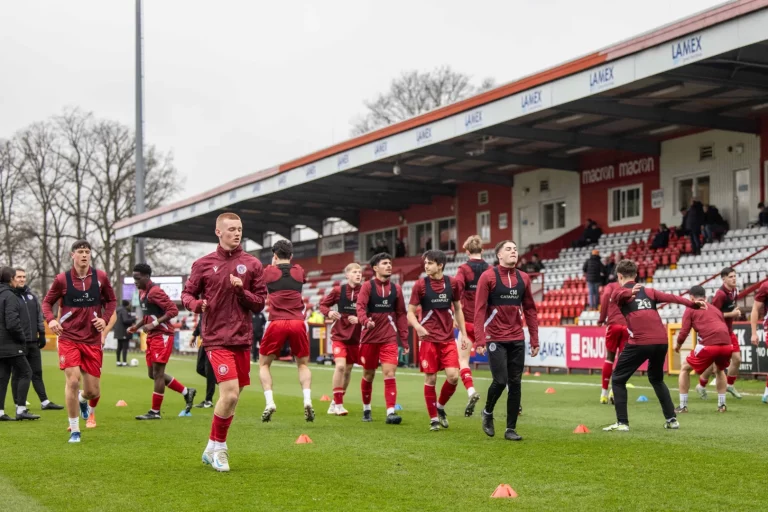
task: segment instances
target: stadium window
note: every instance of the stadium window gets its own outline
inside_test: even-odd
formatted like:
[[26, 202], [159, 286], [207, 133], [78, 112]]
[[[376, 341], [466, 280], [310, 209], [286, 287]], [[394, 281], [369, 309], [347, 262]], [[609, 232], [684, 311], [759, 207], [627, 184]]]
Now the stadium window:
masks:
[[439, 219], [416, 224], [412, 225], [409, 230], [411, 234], [411, 239], [410, 244], [412, 256], [418, 256], [431, 249], [439, 249], [445, 251], [456, 251], [456, 220], [453, 216], [449, 218]]
[[542, 231], [547, 231], [565, 228], [566, 210], [566, 202], [561, 200], [543, 203], [541, 206], [542, 227]]
[[676, 179], [678, 185], [676, 186], [678, 203], [675, 208], [678, 210], [683, 207], [687, 208], [690, 206], [692, 198], [697, 198], [704, 204], [709, 204], [710, 194], [710, 179], [709, 175], [701, 175], [697, 176]]
[[422, 254], [426, 251], [434, 248], [433, 241], [433, 221], [422, 223], [414, 225], [414, 239], [411, 245], [415, 251], [414, 256]]
[[642, 222], [643, 213], [642, 202], [643, 191], [642, 184], [636, 184], [628, 186], [615, 188], [608, 190], [608, 209], [609, 213], [608, 224], [610, 227], [634, 224]]
[[378, 253], [383, 252], [388, 252], [389, 254], [394, 256], [395, 252], [395, 247], [398, 229], [389, 229], [365, 234], [363, 240], [364, 240], [365, 260], [368, 260]]
[[477, 212], [477, 231], [479, 235], [484, 243], [491, 243], [491, 216], [489, 211], [482, 212]]

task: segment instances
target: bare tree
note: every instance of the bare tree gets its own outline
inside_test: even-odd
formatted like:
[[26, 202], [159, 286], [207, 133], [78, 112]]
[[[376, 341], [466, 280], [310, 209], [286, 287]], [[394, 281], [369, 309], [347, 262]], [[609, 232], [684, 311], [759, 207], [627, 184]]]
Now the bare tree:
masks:
[[379, 94], [375, 100], [363, 102], [368, 112], [353, 121], [352, 135], [359, 135], [415, 116], [464, 99], [494, 87], [493, 79], [485, 78], [479, 86], [472, 85], [470, 76], [453, 70], [448, 66], [442, 66], [432, 71], [420, 72], [415, 70], [403, 72], [400, 76], [392, 81], [387, 92]]
[[2, 245], [0, 249], [0, 261], [9, 266], [14, 266], [14, 257], [17, 256], [22, 236], [19, 226], [19, 203], [23, 200], [24, 180], [22, 172], [24, 156], [19, 152], [16, 146], [9, 141], [0, 141], [0, 229], [2, 229]]

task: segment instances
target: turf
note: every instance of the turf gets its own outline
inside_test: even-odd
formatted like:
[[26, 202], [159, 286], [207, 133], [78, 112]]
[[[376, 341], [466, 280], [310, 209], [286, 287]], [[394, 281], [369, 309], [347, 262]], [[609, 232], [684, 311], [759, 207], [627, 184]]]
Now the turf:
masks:
[[[430, 433], [422, 395], [423, 378], [412, 371], [399, 372], [398, 389], [404, 423], [399, 426], [384, 425], [382, 376], [374, 382], [373, 424], [360, 422], [359, 371], [355, 371], [347, 400], [350, 417], [326, 416], [327, 403], [318, 401], [321, 394], [331, 394], [331, 368], [313, 366], [316, 422], [305, 423], [296, 372], [293, 366], [281, 365], [273, 369], [278, 410], [271, 423], [262, 424], [259, 417], [265, 402], [253, 367], [254, 386], [245, 389], [229, 437], [231, 473], [219, 474], [199, 461], [209, 432], [212, 410], [193, 409], [193, 417], [179, 418], [184, 401], [176, 394], [167, 390], [163, 421], [139, 422], [132, 417], [149, 409], [152, 385], [143, 368], [115, 368], [113, 354], [106, 354], [97, 429], [83, 429], [83, 443], [69, 445], [65, 411], [43, 411], [40, 422], [0, 423], [0, 441], [6, 462], [0, 466], [0, 499], [7, 510], [196, 510], [435, 510], [667, 510], [693, 507], [727, 510], [759, 510], [765, 506], [764, 470], [768, 447], [763, 441], [768, 407], [759, 401], [763, 383], [738, 381], [739, 388], [752, 394], [739, 401], [729, 397], [729, 412], [717, 414], [715, 395], [705, 402], [692, 394], [689, 414], [681, 415], [680, 431], [664, 431], [661, 411], [645, 378], [635, 377], [630, 406], [631, 433], [603, 433], [599, 428], [614, 421], [612, 407], [597, 403], [599, 376], [525, 376], [523, 388], [524, 414], [517, 424], [523, 443], [503, 441], [503, 402], [497, 409], [497, 437], [488, 439], [480, 429], [479, 408], [474, 418], [463, 418], [466, 393], [461, 385], [447, 409], [451, 428]], [[63, 403], [63, 378], [54, 353], [44, 353], [45, 378], [52, 400]], [[194, 373], [194, 359], [175, 357], [168, 371], [187, 385], [203, 390], [205, 381]], [[490, 495], [500, 483], [509, 483], [520, 496], [515, 499], [490, 499]], [[476, 387], [484, 394], [490, 381], [487, 371], [476, 372]], [[578, 424], [586, 424], [592, 432], [583, 436], [571, 433]], [[303, 433], [310, 436], [314, 444], [295, 445], [296, 438]], [[29, 393], [33, 412], [40, 409], [35, 394]], [[634, 402], [641, 393], [649, 396], [649, 403]], [[555, 387], [556, 394], [544, 394], [546, 387]], [[121, 398], [129, 407], [114, 407]]]

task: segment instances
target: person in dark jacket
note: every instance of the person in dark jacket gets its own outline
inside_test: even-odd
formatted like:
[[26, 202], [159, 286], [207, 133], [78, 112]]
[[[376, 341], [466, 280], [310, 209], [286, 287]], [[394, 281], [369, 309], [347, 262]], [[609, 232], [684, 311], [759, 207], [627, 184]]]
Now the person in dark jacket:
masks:
[[116, 321], [114, 327], [114, 336], [117, 341], [117, 366], [128, 366], [127, 359], [127, 353], [132, 335], [126, 331], [136, 321], [136, 317], [130, 311], [131, 304], [129, 300], [123, 300], [121, 306], [116, 309]]
[[[44, 321], [39, 301], [26, 284], [26, 271], [22, 268], [16, 268], [15, 272], [14, 285], [25, 308], [27, 325], [26, 334], [26, 357], [32, 371], [31, 381], [35, 391], [41, 402], [41, 410], [63, 410], [63, 406], [55, 404], [48, 399], [43, 378], [41, 350], [46, 344]], [[19, 383], [19, 375], [16, 371], [12, 373], [11, 388], [14, 402], [18, 403], [16, 395]]]
[[37, 415], [30, 414], [26, 408], [26, 401], [31, 381], [32, 371], [26, 356], [26, 344], [29, 325], [24, 325], [23, 318], [27, 317], [26, 310], [19, 297], [19, 293], [12, 285], [15, 273], [15, 269], [3, 266], [0, 270], [0, 421], [14, 421], [9, 415], [5, 414], [4, 407], [5, 398], [12, 371], [18, 374], [19, 378], [17, 391], [16, 412], [16, 420], [29, 420], [40, 419]]
[[595, 249], [588, 260], [583, 264], [583, 271], [585, 275], [588, 287], [589, 303], [589, 307], [596, 310], [599, 306], [600, 299], [599, 296], [599, 289], [604, 280], [605, 270], [599, 255], [599, 251]]
[[260, 313], [252, 315], [253, 334], [252, 355], [252, 359], [254, 362], [258, 362], [258, 353], [259, 345], [263, 336], [265, 324], [267, 323], [266, 318], [263, 312], [258, 312]]
[[760, 202], [758, 205], [759, 212], [758, 219], [758, 225], [762, 227], [768, 226], [768, 208], [766, 208], [764, 203]]
[[653, 249], [664, 249], [668, 247], [669, 243], [670, 233], [668, 228], [666, 224], [660, 224], [659, 232], [654, 236], [651, 247]]
[[706, 215], [702, 204], [697, 198], [693, 198], [689, 209], [685, 218], [685, 228], [689, 235], [692, 243], [693, 255], [700, 255], [701, 251], [701, 245], [700, 236], [703, 227], [706, 221]]
[[[196, 408], [209, 408], [213, 407], [212, 401], [215, 391], [216, 383], [216, 377], [209, 359], [205, 356], [205, 352], [201, 342], [199, 346], [198, 361], [198, 366], [197, 373], [206, 378], [206, 395], [203, 401], [195, 405]], [[202, 322], [203, 317], [201, 314], [198, 322], [192, 334], [194, 341], [201, 336]]]
[[717, 207], [710, 205], [704, 205], [703, 210], [705, 214], [705, 220], [704, 229], [705, 241], [709, 243], [713, 242], [715, 238], [719, 240], [726, 231], [728, 225], [720, 213]]

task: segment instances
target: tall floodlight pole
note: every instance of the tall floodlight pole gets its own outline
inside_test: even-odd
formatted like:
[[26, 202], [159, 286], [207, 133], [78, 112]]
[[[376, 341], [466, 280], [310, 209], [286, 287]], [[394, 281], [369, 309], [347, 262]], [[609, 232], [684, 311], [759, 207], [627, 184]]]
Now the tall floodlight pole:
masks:
[[[135, 159], [136, 164], [135, 177], [135, 214], [140, 214], [145, 212], [145, 180], [143, 132], [144, 125], [143, 118], [143, 42], [142, 19], [142, 0], [136, 0], [136, 41], [135, 57], [136, 61], [135, 74], [135, 94], [136, 136]], [[136, 262], [145, 262], [145, 239], [137, 236], [135, 251]]]

